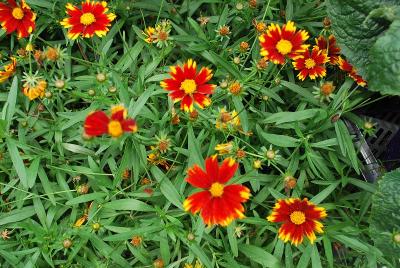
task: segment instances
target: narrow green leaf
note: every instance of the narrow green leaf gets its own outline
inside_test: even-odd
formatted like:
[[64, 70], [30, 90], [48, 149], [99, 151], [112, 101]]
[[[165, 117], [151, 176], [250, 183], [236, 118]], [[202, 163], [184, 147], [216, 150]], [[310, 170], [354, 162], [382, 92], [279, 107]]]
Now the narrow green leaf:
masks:
[[82, 203], [85, 203], [89, 201], [95, 200], [99, 200], [103, 199], [106, 195], [106, 193], [98, 192], [94, 192], [96, 193], [92, 193], [79, 196], [72, 199], [66, 202], [66, 205], [74, 205]]
[[340, 181], [338, 181], [333, 183], [323, 190], [313, 197], [310, 201], [311, 202], [315, 204], [319, 204], [320, 203], [332, 193], [340, 183]]
[[7, 147], [14, 167], [21, 182], [23, 187], [27, 190], [28, 189], [27, 174], [25, 167], [25, 166], [19, 152], [15, 142], [16, 141], [10, 138], [7, 138], [6, 141]]
[[276, 257], [269, 253], [265, 250], [259, 247], [252, 245], [247, 244], [243, 244], [239, 247], [239, 251], [240, 251], [246, 256], [250, 259], [264, 266], [265, 267], [281, 267], [280, 261]]
[[145, 212], [154, 211], [155, 209], [151, 206], [147, 204], [142, 201], [134, 199], [121, 199], [119, 200], [115, 200], [104, 204], [103, 206], [106, 208], [117, 210], [124, 210], [141, 211]]

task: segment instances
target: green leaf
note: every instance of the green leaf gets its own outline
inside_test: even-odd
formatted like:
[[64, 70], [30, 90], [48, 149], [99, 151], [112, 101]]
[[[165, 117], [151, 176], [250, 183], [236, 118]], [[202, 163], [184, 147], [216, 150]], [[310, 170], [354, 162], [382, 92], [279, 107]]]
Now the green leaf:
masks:
[[15, 223], [31, 217], [36, 214], [36, 212], [33, 206], [25, 206], [27, 207], [22, 207], [24, 208], [14, 210], [8, 213], [2, 213], [2, 215], [0, 219], [0, 226], [3, 225], [11, 223]]
[[153, 174], [154, 178], [156, 178], [160, 185], [160, 190], [163, 195], [173, 204], [177, 207], [181, 209], [183, 209], [182, 203], [181, 201], [182, 199], [177, 190], [172, 183], [158, 167], [152, 165], [151, 170], [152, 175]]
[[377, 40], [370, 50], [369, 57], [370, 63], [367, 75], [369, 90], [381, 92], [383, 94], [400, 95], [400, 53], [400, 18], [391, 24], [389, 29]]
[[15, 112], [16, 104], [18, 89], [18, 78], [16, 75], [13, 79], [8, 96], [7, 103], [6, 102], [7, 108], [6, 119], [8, 124], [7, 125], [7, 129], [8, 129], [12, 122], [12, 118]]
[[6, 141], [7, 147], [14, 167], [21, 182], [24, 189], [28, 189], [27, 174], [24, 164], [14, 140], [10, 138], [7, 138]]
[[281, 124], [291, 122], [295, 122], [311, 118], [317, 115], [318, 112], [323, 112], [323, 110], [319, 109], [308, 109], [306, 110], [294, 112], [281, 112], [275, 113], [269, 116], [264, 120], [263, 119], [263, 123], [274, 123], [278, 125]]
[[243, 244], [239, 247], [239, 251], [240, 251], [246, 256], [250, 259], [264, 266], [265, 267], [281, 267], [280, 261], [276, 257], [269, 253], [265, 250], [259, 247], [252, 245], [247, 244]]
[[284, 147], [298, 147], [300, 144], [300, 140], [289, 136], [275, 134], [271, 134], [264, 132], [257, 124], [257, 132], [260, 133], [263, 138], [270, 143], [277, 146]]
[[360, 75], [367, 80], [369, 89], [373, 91], [377, 91], [387, 94], [391, 94], [400, 95], [400, 91], [398, 88], [400, 81], [399, 69], [400, 47], [398, 40], [400, 36], [399, 27], [400, 3], [395, 0], [378, 0], [374, 1], [356, 0], [326, 0], [328, 15], [332, 22], [332, 29], [342, 52], [350, 63], [354, 65]]
[[336, 188], [340, 183], [340, 181], [338, 181], [333, 183], [323, 190], [313, 197], [310, 201], [311, 202], [315, 204], [319, 204], [320, 203], [330, 195]]
[[151, 206], [147, 204], [142, 201], [134, 199], [118, 199], [120, 200], [115, 200], [104, 204], [103, 206], [106, 208], [117, 210], [124, 210], [141, 211], [145, 212], [154, 211], [155, 209]]
[[233, 96], [232, 99], [235, 109], [239, 114], [238, 115], [240, 119], [240, 122], [244, 132], [248, 132], [249, 128], [248, 121], [249, 123], [247, 112], [242, 102], [242, 101], [241, 97], [237, 96]]
[[103, 199], [106, 195], [106, 193], [98, 192], [94, 192], [96, 193], [92, 193], [79, 196], [72, 199], [66, 202], [66, 205], [74, 205], [82, 203], [85, 203], [89, 201], [95, 200], [99, 200]]
[[400, 171], [399, 169], [386, 174], [379, 182], [379, 188], [373, 197], [371, 216], [370, 229], [375, 245], [387, 256], [391, 256], [397, 259], [400, 254], [400, 248], [390, 241], [393, 239], [392, 234], [393, 232], [400, 233], [400, 195], [399, 191], [400, 179]]
[[199, 141], [195, 136], [192, 125], [190, 123], [188, 126], [188, 150], [189, 152], [188, 167], [194, 166], [192, 165], [196, 164], [200, 166], [203, 166], [204, 159], [201, 153], [201, 149], [200, 146]]
[[236, 236], [235, 232], [236, 224], [237, 223], [233, 222], [227, 227], [228, 239], [233, 256], [236, 257], [238, 256], [238, 245]]

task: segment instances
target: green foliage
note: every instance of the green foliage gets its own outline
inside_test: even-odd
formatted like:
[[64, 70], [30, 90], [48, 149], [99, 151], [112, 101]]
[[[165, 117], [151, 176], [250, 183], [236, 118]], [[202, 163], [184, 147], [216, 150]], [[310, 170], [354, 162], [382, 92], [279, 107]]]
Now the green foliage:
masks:
[[400, 45], [398, 41], [400, 36], [400, 6], [398, 1], [392, 0], [327, 0], [328, 14], [332, 22], [332, 27], [338, 42], [343, 53], [348, 59], [357, 69], [358, 73], [368, 82], [368, 89], [391, 95], [400, 95], [400, 91], [398, 88], [400, 81]]
[[[370, 102], [371, 93], [352, 87], [353, 81], [342, 79], [335, 69], [329, 69], [327, 77], [317, 81], [297, 81], [291, 62], [278, 67], [270, 63], [261, 69], [257, 64], [260, 60], [258, 35], [252, 20], [282, 24], [292, 18], [298, 28], [307, 30], [313, 38], [324, 32], [322, 22], [326, 15], [325, 4], [310, 0], [278, 0], [258, 1], [257, 8], [250, 8], [247, 1], [205, 0], [201, 1], [127, 0], [108, 1], [110, 9], [118, 15], [106, 37], [69, 41], [58, 22], [64, 17], [66, 0], [47, 1], [27, 0], [32, 9], [38, 13], [37, 28], [29, 40], [0, 33], [2, 55], [18, 55], [18, 72], [0, 87], [0, 201], [0, 266], [5, 267], [151, 267], [160, 258], [168, 268], [183, 267], [198, 260], [206, 267], [374, 267], [389, 263], [380, 250], [373, 246], [368, 227], [372, 195], [376, 187], [359, 179], [360, 163], [353, 140], [342, 119], [364, 121], [352, 111]], [[184, 199], [197, 191], [186, 182], [187, 169], [195, 164], [203, 167], [205, 157], [216, 154], [215, 145], [231, 141], [235, 149], [228, 155], [235, 158], [239, 149], [246, 153], [240, 160], [240, 167], [230, 183], [243, 184], [251, 190], [252, 197], [246, 204], [246, 218], [235, 221], [226, 228], [205, 226], [199, 215], [191, 215], [183, 210]], [[281, 241], [277, 234], [280, 225], [266, 221], [277, 198], [304, 197], [327, 209], [328, 217], [323, 221], [324, 233], [311, 245], [307, 239], [297, 247]], [[196, 116], [179, 110], [158, 83], [168, 77], [169, 66], [183, 63], [191, 57], [200, 65], [213, 69], [212, 83], [217, 85], [210, 107], [199, 109]], [[112, 105], [120, 103], [128, 107], [128, 116], [137, 119], [138, 133], [127, 133], [117, 139], [105, 136], [88, 139], [83, 133], [84, 120], [91, 111], [106, 110]], [[37, 71], [48, 83], [48, 96], [30, 101], [21, 93], [23, 72], [32, 73]], [[166, 19], [170, 20], [172, 29], [167, 45], [158, 46], [145, 43], [142, 31]], [[35, 59], [31, 53], [21, 54], [29, 41], [40, 51], [59, 45], [63, 50], [62, 63]], [[237, 112], [241, 128], [216, 129], [222, 108]], [[337, 88], [328, 102], [313, 93], [326, 81], [333, 81]], [[237, 81], [243, 86], [243, 93], [234, 97], [222, 84]], [[230, 26], [231, 34], [221, 40], [216, 33], [221, 25]], [[167, 151], [162, 153], [156, 148], [163, 134], [170, 143]], [[287, 176], [296, 178], [296, 184], [292, 190], [284, 184]], [[242, 41], [249, 42], [249, 50], [240, 53], [239, 46]], [[389, 29], [388, 36], [378, 46], [386, 46], [392, 35]], [[106, 81], [98, 81], [95, 76], [100, 73], [106, 76]], [[267, 158], [267, 150], [273, 150], [275, 158]], [[261, 168], [254, 168], [254, 160], [261, 160]], [[57, 85], [59, 79], [66, 83], [61, 89]], [[200, 23], [203, 16], [210, 20], [205, 24]], [[159, 161], [150, 161], [155, 155]]]
[[387, 258], [392, 260], [395, 266], [398, 261], [398, 257], [400, 254], [400, 234], [396, 239], [395, 235], [400, 233], [400, 198], [398, 190], [399, 190], [400, 176], [400, 170], [396, 170], [386, 174], [379, 182], [379, 188], [373, 197], [370, 229], [376, 246], [383, 252]]

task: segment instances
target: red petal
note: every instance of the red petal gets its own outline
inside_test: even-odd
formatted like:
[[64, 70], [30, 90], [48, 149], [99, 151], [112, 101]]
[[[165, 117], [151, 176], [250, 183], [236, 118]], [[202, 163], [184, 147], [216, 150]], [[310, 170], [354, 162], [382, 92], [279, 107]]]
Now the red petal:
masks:
[[108, 133], [108, 127], [109, 119], [106, 114], [102, 111], [97, 111], [88, 115], [85, 121], [84, 126], [85, 133], [90, 136], [99, 136]]
[[187, 182], [193, 186], [199, 188], [208, 189], [211, 187], [212, 181], [213, 183], [212, 178], [197, 165], [194, 165], [194, 166], [188, 169], [188, 176], [186, 179]]
[[218, 182], [225, 184], [232, 178], [236, 171], [238, 167], [238, 163], [232, 158], [226, 158], [221, 165], [218, 174]]

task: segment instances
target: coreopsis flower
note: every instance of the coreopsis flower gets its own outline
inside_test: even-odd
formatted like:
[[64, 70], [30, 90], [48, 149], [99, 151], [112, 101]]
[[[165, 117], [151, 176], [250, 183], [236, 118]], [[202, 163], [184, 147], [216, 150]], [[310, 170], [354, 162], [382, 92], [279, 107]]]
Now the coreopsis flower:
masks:
[[172, 143], [170, 138], [168, 138], [168, 135], [163, 132], [159, 133], [161, 134], [155, 136], [156, 142], [157, 140], [155, 148], [160, 152], [163, 153], [165, 153], [171, 149]]
[[331, 80], [326, 82], [321, 83], [319, 87], [314, 86], [315, 91], [313, 91], [313, 93], [315, 96], [315, 98], [320, 99], [321, 102], [325, 100], [329, 102], [334, 95], [333, 93], [336, 88]]
[[48, 85], [47, 81], [45, 80], [40, 76], [36, 73], [32, 75], [26, 73], [25, 72], [22, 80], [23, 84], [23, 94], [29, 98], [29, 100], [33, 100], [37, 98], [43, 98]]
[[199, 212], [205, 224], [210, 226], [216, 224], [216, 225], [227, 226], [234, 220], [238, 218], [244, 218], [244, 208], [242, 204], [248, 200], [250, 196], [250, 191], [247, 187], [237, 184], [226, 185], [234, 175], [239, 166], [233, 158], [227, 158], [219, 165], [216, 154], [205, 159], [205, 170], [196, 165], [188, 169], [188, 176], [185, 180], [194, 187], [203, 189], [201, 191], [193, 194], [186, 199], [183, 204], [185, 211], [189, 211], [194, 214]]
[[284, 64], [286, 58], [292, 59], [304, 52], [305, 52], [309, 45], [303, 43], [309, 38], [309, 34], [304, 30], [300, 30], [296, 31], [296, 27], [293, 21], [289, 21], [281, 27], [276, 24], [271, 24], [268, 28], [265, 34], [261, 35], [259, 38], [261, 48], [260, 52], [261, 56], [265, 57], [271, 61], [275, 64]]
[[16, 69], [17, 62], [16, 58], [12, 57], [10, 58], [11, 62], [10, 63], [4, 66], [4, 72], [2, 69], [0, 72], [0, 83], [2, 83], [4, 82], [15, 73]]
[[323, 224], [318, 220], [325, 218], [327, 214], [324, 208], [316, 206], [305, 198], [303, 200], [299, 198], [289, 198], [287, 199], [277, 201], [270, 216], [266, 217], [268, 221], [278, 223], [283, 223], [278, 232], [279, 238], [285, 242], [289, 241], [296, 246], [302, 243], [305, 235], [312, 244], [316, 239], [315, 232], [319, 233], [323, 233]]
[[314, 47], [311, 52], [307, 50], [298, 56], [294, 59], [293, 64], [296, 70], [300, 71], [297, 76], [300, 80], [304, 80], [308, 77], [313, 80], [318, 77], [322, 77], [326, 76], [326, 70], [325, 63], [329, 62], [329, 58], [327, 55], [326, 51], [322, 50], [321, 51], [318, 47]]
[[168, 94], [175, 103], [181, 101], [181, 109], [187, 112], [192, 112], [194, 109], [194, 103], [196, 103], [198, 107], [202, 109], [211, 104], [211, 99], [207, 96], [213, 93], [216, 85], [207, 83], [213, 76], [211, 68], [202, 67], [198, 73], [197, 70], [197, 63], [190, 58], [183, 66], [171, 66], [170, 68], [171, 72], [169, 72], [171, 78], [165, 79], [160, 83], [161, 87], [171, 92]]
[[217, 153], [220, 155], [228, 154], [232, 152], [233, 146], [234, 148], [233, 142], [229, 142], [227, 143], [217, 144], [214, 149], [219, 152]]
[[337, 65], [341, 51], [339, 47], [337, 46], [336, 39], [333, 35], [330, 35], [327, 40], [325, 36], [319, 36], [316, 40], [315, 38], [316, 45], [313, 47], [317, 47], [321, 50], [325, 50], [327, 52], [329, 59], [329, 63], [333, 65]]
[[204, 267], [199, 260], [196, 260], [195, 264], [194, 265], [190, 263], [185, 263], [184, 267], [182, 268], [204, 268]]
[[338, 64], [340, 69], [348, 73], [349, 77], [350, 77], [360, 86], [365, 87], [367, 86], [367, 82], [357, 73], [357, 69], [347, 61], [341, 57], [339, 55]]
[[150, 164], [163, 167], [165, 170], [169, 170], [171, 166], [168, 162], [168, 161], [163, 158], [162, 157], [160, 151], [154, 146], [149, 147], [151, 148], [152, 152], [148, 154], [147, 159], [147, 160]]
[[171, 22], [168, 20], [163, 20], [155, 25], [155, 27], [148, 27], [141, 33], [144, 35], [145, 39], [144, 39], [147, 43], [152, 44], [154, 43], [159, 47], [167, 46], [169, 43], [169, 38], [170, 32], [172, 28]]
[[263, 34], [266, 30], [267, 29], [267, 25], [263, 22], [262, 21], [258, 22], [257, 21], [256, 19], [253, 19], [252, 23], [258, 34]]
[[230, 129], [235, 130], [235, 129], [239, 130], [241, 128], [241, 124], [240, 119], [237, 112], [234, 110], [231, 112], [227, 112], [225, 108], [221, 108], [223, 109], [220, 109], [219, 114], [216, 121], [216, 128], [221, 130]]
[[200, 26], [205, 26], [210, 20], [210, 18], [208, 17], [206, 17], [202, 15], [200, 17], [196, 19], [200, 24]]
[[66, 13], [69, 17], [63, 19], [60, 23], [64, 28], [68, 29], [67, 37], [74, 40], [80, 36], [85, 38], [89, 38], [94, 36], [95, 34], [100, 37], [105, 36], [109, 30], [109, 26], [111, 26], [111, 22], [116, 18], [116, 15], [108, 12], [109, 10], [107, 7], [107, 2], [103, 1], [100, 2], [96, 1], [87, 0], [81, 3], [81, 8], [77, 7], [70, 3], [67, 3], [66, 8]]
[[128, 132], [133, 133], [137, 131], [136, 121], [127, 117], [127, 109], [122, 105], [118, 105], [111, 108], [111, 116], [108, 116], [105, 112], [101, 111], [96, 111], [89, 114], [86, 118], [84, 124], [84, 131], [87, 136], [100, 136], [106, 134], [108, 134], [115, 138], [120, 137], [124, 132]]
[[238, 81], [233, 81], [229, 86], [229, 92], [233, 95], [237, 96], [241, 94], [243, 92], [243, 88], [240, 82]]
[[7, 0], [8, 4], [0, 3], [0, 22], [3, 29], [9, 34], [13, 32], [17, 32], [17, 38], [24, 38], [29, 36], [35, 28], [35, 23], [36, 15], [26, 3], [25, 0], [20, 0], [18, 5], [15, 0]]
[[226, 25], [220, 25], [217, 30], [215, 30], [217, 34], [217, 37], [221, 38], [220, 39], [221, 41], [224, 37], [228, 37], [231, 34], [230, 27]]

